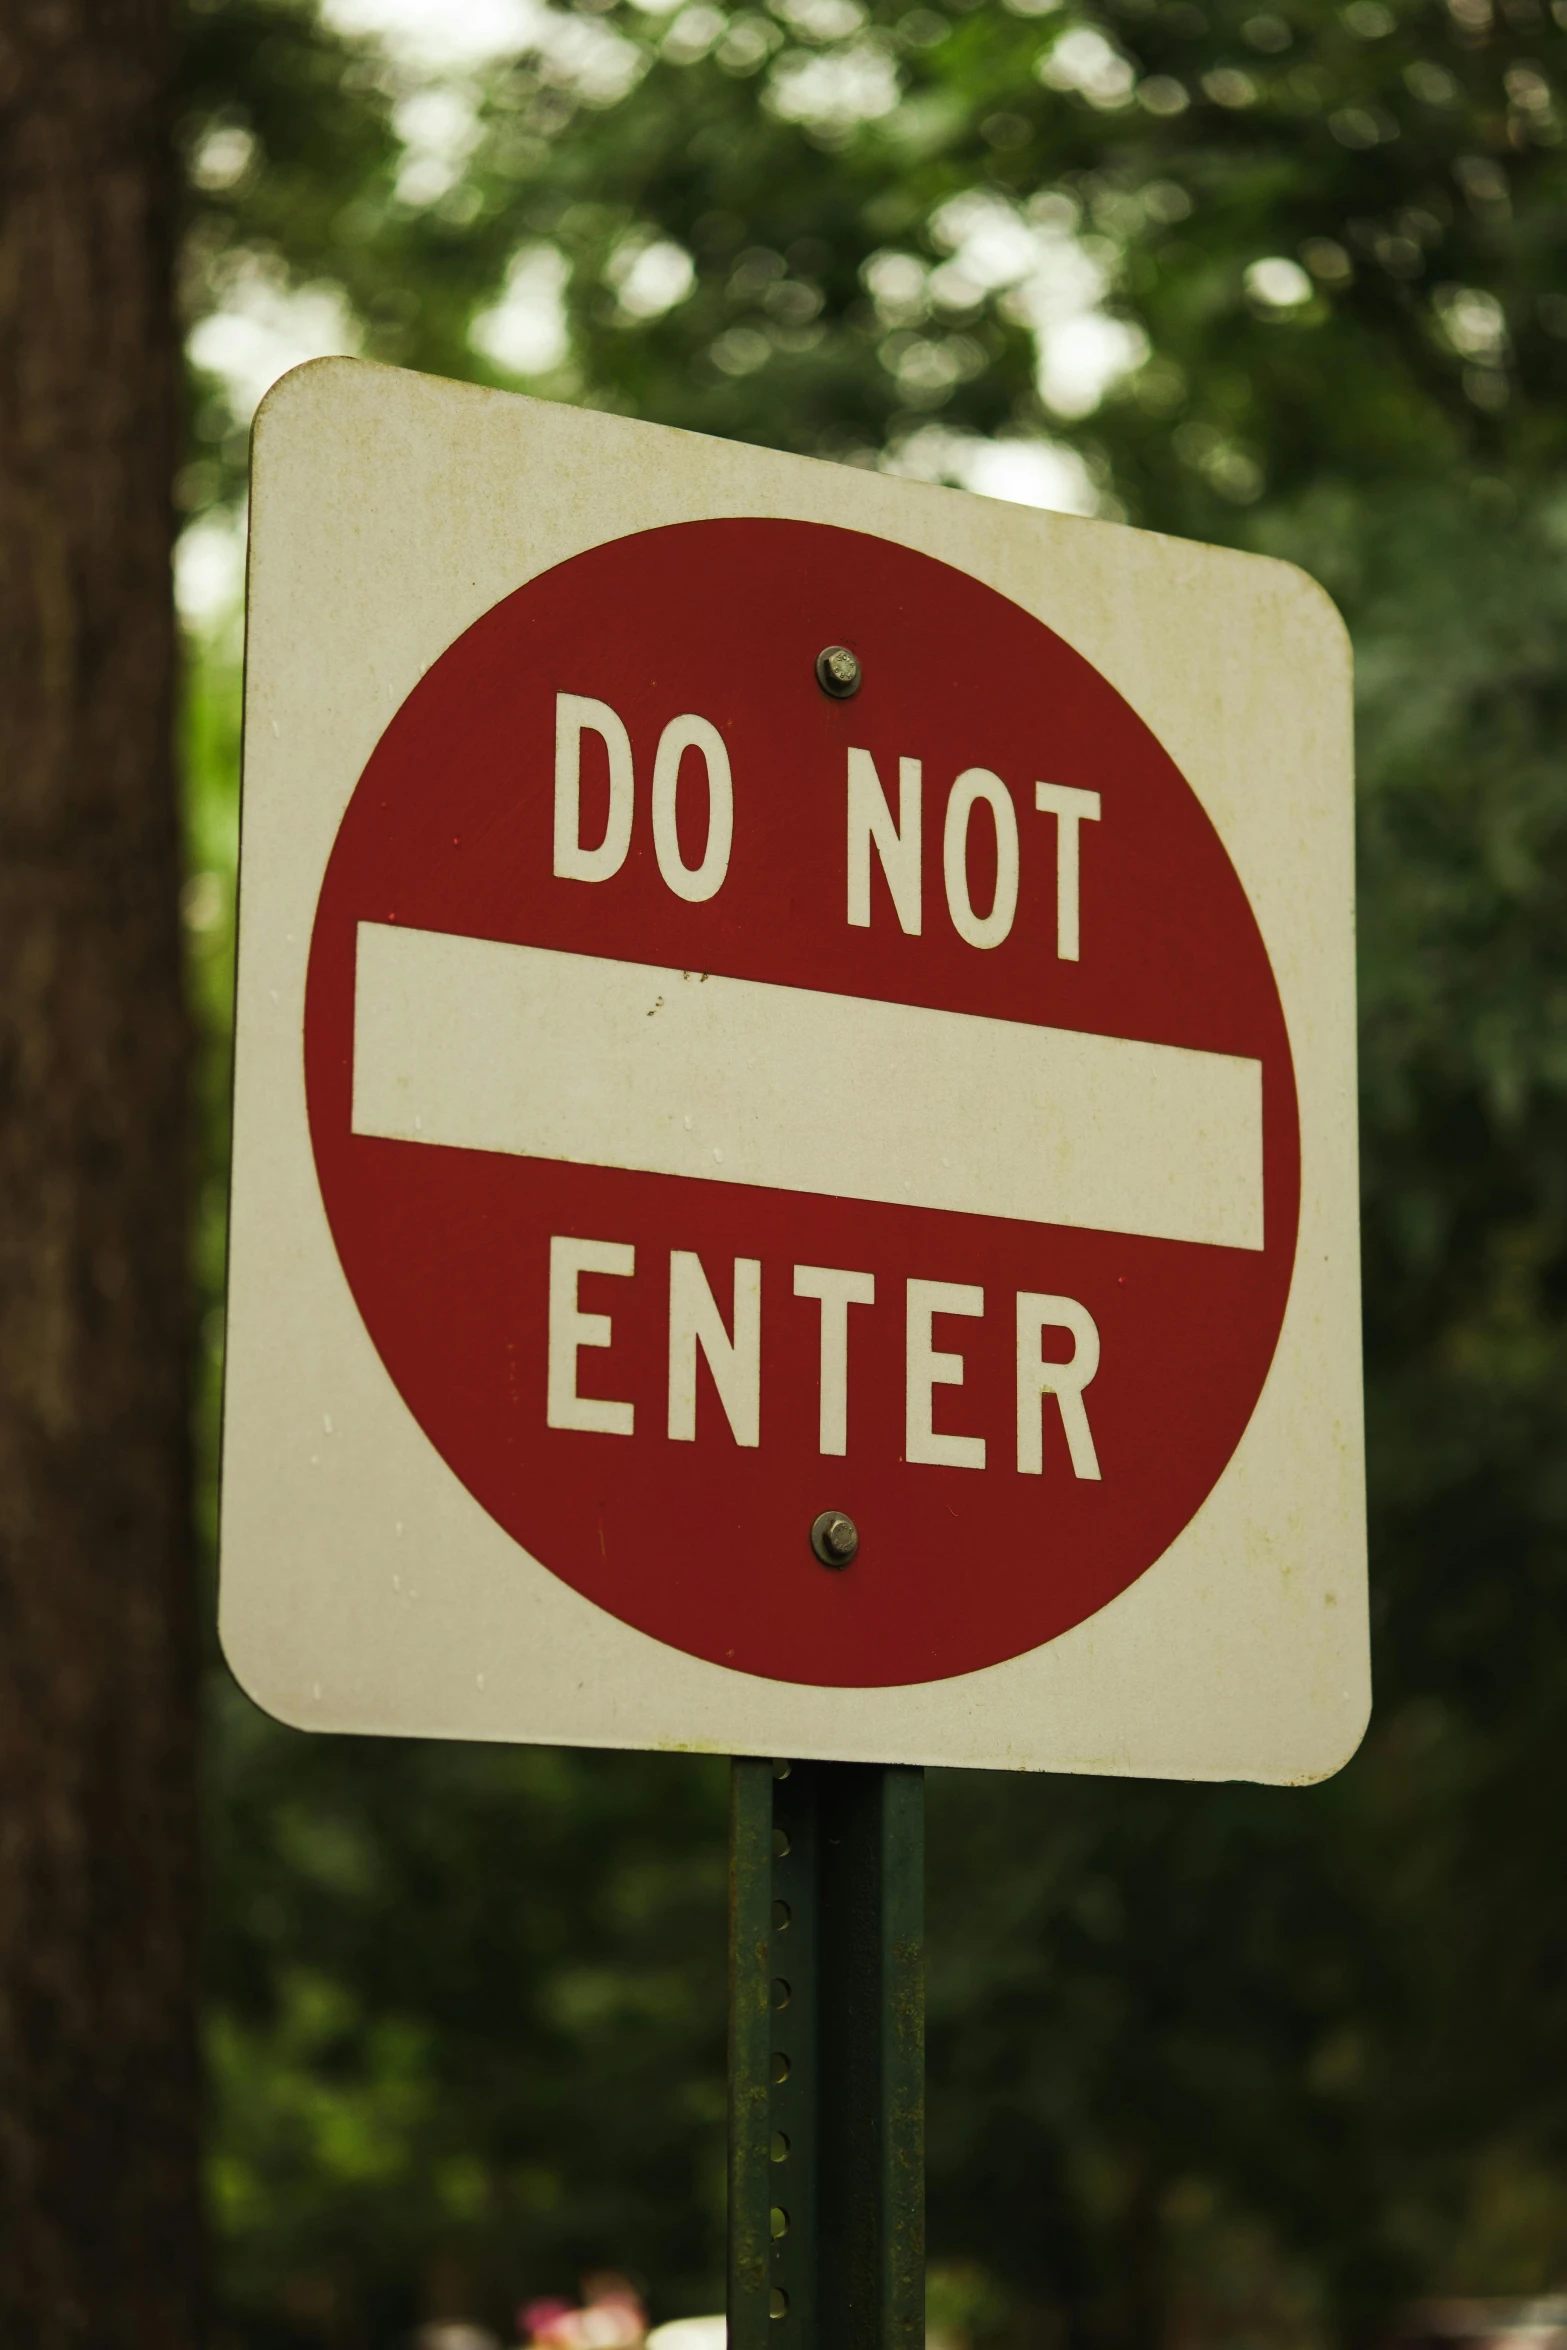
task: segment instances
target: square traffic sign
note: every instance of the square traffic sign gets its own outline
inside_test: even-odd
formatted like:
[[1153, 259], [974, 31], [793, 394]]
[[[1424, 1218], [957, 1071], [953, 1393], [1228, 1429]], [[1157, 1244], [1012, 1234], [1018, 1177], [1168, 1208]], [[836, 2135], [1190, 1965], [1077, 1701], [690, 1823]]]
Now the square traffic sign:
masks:
[[1355, 1144], [1349, 662], [1344, 630], [1322, 592], [1288, 566], [347, 361], [321, 361], [283, 380], [258, 417], [252, 516], [223, 1530], [222, 1637], [239, 1678], [267, 1708], [306, 1727], [1202, 1777], [1315, 1778], [1352, 1752], [1367, 1712]]

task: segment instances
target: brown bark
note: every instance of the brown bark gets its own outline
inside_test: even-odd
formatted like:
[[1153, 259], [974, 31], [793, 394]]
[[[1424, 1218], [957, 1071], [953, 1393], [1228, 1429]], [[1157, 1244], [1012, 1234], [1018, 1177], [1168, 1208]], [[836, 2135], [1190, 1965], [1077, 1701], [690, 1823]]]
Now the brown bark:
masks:
[[179, 357], [172, 302], [175, 195], [170, 136], [172, 29], [168, 0], [0, 0], [0, 2338], [10, 2350], [184, 2350], [196, 2340], [194, 1620], [187, 1523], [186, 1048], [177, 913], [179, 859], [172, 744], [174, 645], [169, 572]]

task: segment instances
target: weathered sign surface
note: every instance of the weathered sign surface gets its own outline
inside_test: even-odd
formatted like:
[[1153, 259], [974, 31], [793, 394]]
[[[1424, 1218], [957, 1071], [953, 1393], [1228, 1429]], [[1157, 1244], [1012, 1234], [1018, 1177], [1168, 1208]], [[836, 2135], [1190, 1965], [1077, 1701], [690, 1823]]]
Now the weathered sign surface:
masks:
[[307, 1726], [1188, 1775], [1318, 1776], [1354, 1748], [1367, 1707], [1356, 1246], [1348, 662], [1342, 628], [1318, 589], [1286, 567], [343, 361], [286, 378], [259, 419], [253, 516], [223, 1555], [225, 1645], [243, 1681], [271, 1709]]

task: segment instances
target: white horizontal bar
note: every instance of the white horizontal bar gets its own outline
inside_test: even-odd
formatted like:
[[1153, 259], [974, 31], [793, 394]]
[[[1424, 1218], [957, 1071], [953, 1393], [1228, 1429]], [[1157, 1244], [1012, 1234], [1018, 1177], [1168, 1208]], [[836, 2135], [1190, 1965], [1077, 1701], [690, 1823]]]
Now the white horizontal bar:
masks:
[[364, 922], [358, 929], [353, 1122], [360, 1135], [1251, 1249], [1263, 1246], [1261, 1064], [1254, 1060], [864, 998]]

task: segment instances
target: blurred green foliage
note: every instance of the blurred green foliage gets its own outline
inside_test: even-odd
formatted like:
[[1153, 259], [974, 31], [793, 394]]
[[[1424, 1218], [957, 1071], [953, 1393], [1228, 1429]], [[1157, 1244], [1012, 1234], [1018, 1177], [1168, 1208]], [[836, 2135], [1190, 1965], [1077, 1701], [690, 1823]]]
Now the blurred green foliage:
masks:
[[[326, 286], [367, 354], [927, 478], [986, 479], [975, 452], [1045, 448], [1102, 512], [1302, 560], [1338, 596], [1356, 634], [1361, 706], [1365, 1242], [1378, 1713], [1363, 1753], [1337, 1781], [1307, 1792], [941, 1777], [931, 1787], [932, 2318], [959, 2340], [1102, 2350], [1361, 2344], [1419, 2294], [1536, 2292], [1567, 2281], [1567, 1909], [1557, 1852], [1567, 1804], [1567, 461], [1567, 0], [945, 0], [800, 0], [536, 9], [509, 53], [436, 71], [283, 0], [206, 0], [187, 19], [188, 305], [197, 329], [187, 507], [220, 515], [243, 482], [245, 402], [208, 328]], [[223, 2339], [252, 2349], [393, 2343], [423, 2314], [486, 2318], [603, 2262], [632, 2268], [661, 2316], [718, 2304], [722, 2221], [722, 1773], [702, 1761], [304, 1741], [259, 1719], [213, 1665], [212, 2176]], [[207, 1462], [215, 1429], [238, 664], [221, 628], [194, 640], [189, 729], [192, 972], [205, 1025], [210, 1175], [197, 1242], [208, 1315]]]

